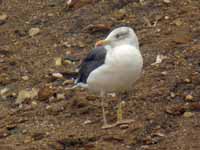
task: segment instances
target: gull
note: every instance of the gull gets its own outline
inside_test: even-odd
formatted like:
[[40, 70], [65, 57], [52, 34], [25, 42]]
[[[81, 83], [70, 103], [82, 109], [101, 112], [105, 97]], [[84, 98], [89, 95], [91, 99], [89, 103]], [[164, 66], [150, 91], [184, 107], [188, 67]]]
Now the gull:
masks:
[[103, 40], [96, 42], [95, 47], [87, 56], [82, 62], [79, 69], [79, 75], [76, 81], [76, 86], [82, 87], [87, 89], [92, 92], [100, 94], [101, 99], [101, 103], [103, 118], [103, 124], [102, 128], [109, 128], [114, 127], [120, 124], [129, 123], [134, 120], [127, 120], [123, 118], [123, 113], [122, 108], [124, 105], [124, 101], [121, 101], [118, 106], [117, 113], [117, 122], [113, 124], [108, 124], [106, 117], [105, 109], [104, 107], [105, 95], [109, 93], [119, 93], [129, 91], [133, 88], [134, 83], [140, 78], [142, 72], [143, 64], [143, 59], [139, 49], [139, 44], [138, 39], [133, 29], [129, 27], [120, 27], [115, 29]]

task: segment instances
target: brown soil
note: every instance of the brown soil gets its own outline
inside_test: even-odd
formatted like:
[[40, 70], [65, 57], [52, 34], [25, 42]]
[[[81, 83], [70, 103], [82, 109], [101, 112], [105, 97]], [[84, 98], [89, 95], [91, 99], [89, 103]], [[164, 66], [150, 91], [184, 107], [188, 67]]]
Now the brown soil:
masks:
[[[73, 4], [67, 7], [67, 0], [0, 0], [0, 15], [6, 14], [7, 18], [0, 19], [0, 88], [1, 92], [0, 103], [0, 150], [7, 150], [200, 150], [200, 115], [199, 111], [200, 91], [200, 5], [199, 0], [170, 0], [168, 4], [167, 0], [144, 0], [144, 2], [137, 0], [72, 0]], [[96, 41], [103, 38], [114, 28], [123, 25], [133, 27], [138, 35], [141, 49], [144, 59], [144, 74], [135, 86], [130, 96], [123, 96], [126, 103], [125, 117], [136, 121], [128, 126], [120, 126], [105, 130], [101, 129], [102, 121], [100, 99], [83, 90], [65, 90], [72, 85], [70, 79], [74, 75], [75, 68], [79, 65], [80, 61], [72, 63], [66, 62], [61, 66], [55, 66], [55, 58], [67, 56], [75, 60], [84, 58]], [[36, 98], [25, 99], [21, 104], [16, 104], [17, 95], [21, 90], [34, 88], [41, 90]], [[116, 122], [116, 106], [120, 98], [108, 96], [107, 101], [107, 106], [109, 122]], [[160, 64], [154, 65], [157, 55], [168, 56]], [[28, 31], [32, 28], [39, 28], [41, 32], [31, 37]], [[63, 74], [65, 78], [57, 79], [50, 74], [59, 72]], [[9, 90], [6, 96], [2, 89], [6, 88]], [[68, 85], [62, 85], [67, 79]]]

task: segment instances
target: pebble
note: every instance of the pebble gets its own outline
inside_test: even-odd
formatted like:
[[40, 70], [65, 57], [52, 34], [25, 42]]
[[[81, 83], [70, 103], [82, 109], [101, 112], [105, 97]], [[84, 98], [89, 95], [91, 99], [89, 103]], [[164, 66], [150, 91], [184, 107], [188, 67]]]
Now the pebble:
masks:
[[0, 59], [0, 63], [4, 63], [5, 62], [4, 59]]
[[186, 112], [182, 115], [186, 118], [190, 118], [194, 116], [195, 115], [191, 112]]
[[8, 16], [4, 13], [3, 13], [1, 14], [0, 15], [0, 21], [5, 21], [6, 20]]
[[168, 4], [172, 2], [169, 0], [163, 0], [163, 2]]
[[55, 15], [52, 13], [48, 13], [47, 16], [49, 17], [53, 17]]
[[116, 97], [116, 93], [109, 93], [108, 95], [112, 97]]
[[174, 92], [170, 92], [170, 96], [173, 98], [176, 96]]
[[93, 122], [90, 120], [85, 120], [83, 124], [85, 125], [90, 124]]
[[27, 99], [32, 99], [38, 95], [38, 89], [34, 88], [33, 89], [29, 91], [27, 90], [23, 90], [19, 91], [16, 101], [16, 104], [20, 104], [26, 100]]
[[52, 95], [53, 97], [54, 92], [55, 93], [54, 89], [48, 86], [45, 86], [41, 88], [40, 89], [38, 93], [38, 99], [41, 100], [48, 100]]
[[192, 95], [188, 94], [187, 96], [186, 94], [185, 100], [190, 101], [192, 101], [194, 99]]
[[184, 80], [186, 83], [190, 83], [191, 81], [191, 80], [187, 78]]
[[0, 14], [0, 25], [2, 25], [6, 22], [7, 16], [5, 13], [1, 13], [3, 14]]
[[3, 96], [10, 90], [8, 88], [4, 88], [0, 91], [0, 95]]
[[63, 85], [67, 85], [72, 84], [75, 82], [72, 80], [65, 80], [63, 83]]
[[168, 74], [167, 71], [164, 71], [160, 73], [163, 75], [167, 75]]
[[122, 129], [126, 129], [130, 126], [127, 124], [123, 124], [119, 126], [121, 130]]
[[25, 128], [23, 131], [22, 129], [22, 133], [25, 134], [28, 132]]
[[160, 32], [161, 30], [159, 27], [157, 30], [156, 28], [156, 32]]
[[7, 130], [3, 129], [1, 129], [0, 132], [0, 139], [7, 137], [9, 134]]
[[32, 139], [29, 137], [27, 138], [22, 142], [25, 144], [31, 143]]
[[176, 26], [180, 26], [184, 23], [179, 19], [178, 19], [174, 21], [174, 23]]
[[55, 65], [57, 66], [61, 66], [62, 64], [62, 58], [60, 57], [56, 58], [55, 59]]
[[167, 20], [169, 19], [169, 16], [165, 16], [164, 19]]
[[38, 28], [31, 28], [29, 31], [29, 36], [33, 37], [34, 36], [40, 33], [40, 29]]
[[9, 89], [7, 88], [2, 88], [4, 89], [0, 90], [0, 95], [2, 98], [2, 99], [6, 100], [6, 99], [9, 94]]
[[46, 107], [47, 111], [48, 110], [52, 108], [52, 106], [48, 105]]
[[59, 79], [63, 78], [63, 75], [60, 73], [52, 73], [52, 76], [56, 78], [60, 78]]
[[36, 101], [32, 101], [31, 103], [33, 107], [36, 106], [37, 106], [37, 102]]
[[65, 99], [65, 97], [64, 93], [57, 93], [56, 98], [58, 99], [56, 100], [61, 100]]
[[84, 48], [85, 46], [86, 45], [82, 42], [80, 41], [79, 40], [78, 45], [80, 48]]
[[167, 58], [167, 56], [161, 55], [157, 55], [156, 60], [155, 62], [150, 65], [154, 65], [162, 63], [163, 60]]
[[63, 42], [62, 45], [67, 48], [68, 48], [72, 47], [71, 43], [70, 45], [69, 42]]
[[25, 81], [29, 80], [29, 77], [27, 76], [22, 76], [22, 79]]

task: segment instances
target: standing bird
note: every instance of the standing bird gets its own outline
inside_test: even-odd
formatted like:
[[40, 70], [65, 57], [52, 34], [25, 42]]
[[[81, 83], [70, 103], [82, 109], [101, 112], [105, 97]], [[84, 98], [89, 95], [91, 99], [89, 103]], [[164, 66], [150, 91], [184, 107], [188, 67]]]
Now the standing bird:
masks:
[[140, 52], [138, 40], [136, 35], [133, 29], [129, 27], [120, 27], [115, 29], [103, 40], [98, 41], [95, 46], [95, 47], [88, 55], [83, 61], [81, 65], [80, 64], [79, 76], [76, 82], [77, 86], [86, 88], [90, 91], [100, 94], [101, 98], [101, 102], [103, 117], [103, 128], [108, 128], [113, 127], [119, 124], [128, 123], [131, 121], [129, 120], [124, 120], [122, 116], [122, 111], [123, 101], [119, 104], [117, 112], [117, 123], [109, 125], [107, 122], [104, 106], [105, 94], [112, 92], [120, 93], [121, 92], [128, 91], [132, 88], [134, 83], [140, 76], [142, 71], [143, 65], [143, 59]]

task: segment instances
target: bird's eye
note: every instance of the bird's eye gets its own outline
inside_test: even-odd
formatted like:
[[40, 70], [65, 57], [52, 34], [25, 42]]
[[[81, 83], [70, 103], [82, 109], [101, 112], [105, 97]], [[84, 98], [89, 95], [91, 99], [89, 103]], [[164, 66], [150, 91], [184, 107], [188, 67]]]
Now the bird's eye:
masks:
[[116, 34], [116, 35], [117, 40], [120, 36], [120, 34]]

